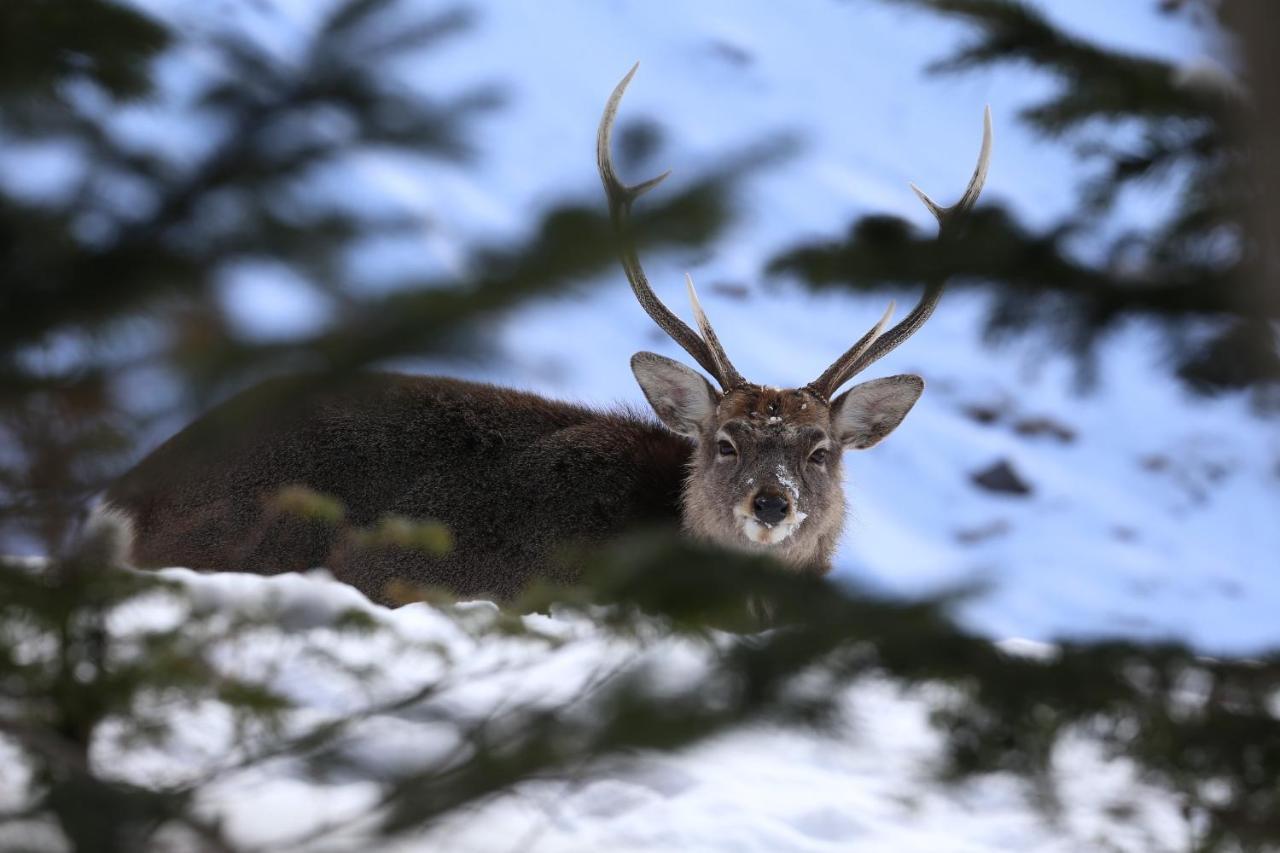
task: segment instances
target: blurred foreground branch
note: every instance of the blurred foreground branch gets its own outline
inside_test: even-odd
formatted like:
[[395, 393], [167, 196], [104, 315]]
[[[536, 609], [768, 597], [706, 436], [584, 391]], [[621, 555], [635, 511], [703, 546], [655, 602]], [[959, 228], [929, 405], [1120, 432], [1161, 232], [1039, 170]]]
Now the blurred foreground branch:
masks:
[[[1028, 66], [1056, 83], [1053, 93], [1022, 111], [1020, 119], [1045, 139], [1070, 141], [1093, 172], [1077, 189], [1077, 209], [1053, 226], [1037, 231], [1019, 223], [1010, 211], [994, 207], [981, 212], [967, 243], [945, 258], [926, 251], [902, 221], [871, 215], [852, 223], [843, 240], [801, 244], [777, 255], [770, 269], [793, 274], [816, 287], [881, 288], [919, 281], [930, 269], [954, 270], [993, 293], [987, 324], [988, 335], [1038, 330], [1054, 344], [1076, 356], [1086, 383], [1096, 375], [1098, 345], [1127, 318], [1146, 318], [1161, 327], [1168, 356], [1178, 376], [1203, 393], [1247, 389], [1261, 407], [1280, 405], [1280, 292], [1275, 244], [1274, 120], [1268, 107], [1274, 86], [1269, 45], [1278, 29], [1267, 4], [1226, 1], [1201, 18], [1207, 42], [1216, 39], [1234, 52], [1219, 65], [1205, 60], [1185, 65], [1105, 47], [1054, 25], [1046, 14], [1019, 0], [890, 0], [962, 22], [972, 37], [929, 70], [947, 74], [1000, 66]], [[1136, 226], [1118, 228], [1107, 218], [1122, 195], [1165, 187], [1174, 200], [1168, 211]]]

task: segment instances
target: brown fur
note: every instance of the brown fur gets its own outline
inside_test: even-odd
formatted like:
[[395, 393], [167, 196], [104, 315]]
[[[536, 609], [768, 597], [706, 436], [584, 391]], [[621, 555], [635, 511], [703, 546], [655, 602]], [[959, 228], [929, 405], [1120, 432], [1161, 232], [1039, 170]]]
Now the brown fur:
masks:
[[[166, 442], [107, 491], [105, 508], [126, 514], [134, 533], [131, 560], [138, 565], [276, 573], [324, 565], [377, 601], [387, 601], [391, 583], [444, 587], [461, 596], [512, 599], [537, 577], [572, 582], [579, 568], [565, 559], [566, 545], [599, 543], [636, 527], [681, 525], [688, 535], [727, 547], [768, 554], [803, 571], [829, 572], [845, 514], [841, 450], [871, 447], [897, 426], [918, 397], [924, 382], [915, 376], [888, 377], [859, 385], [829, 404], [812, 390], [739, 385], [720, 395], [700, 374], [663, 356], [639, 352], [631, 362], [641, 386], [666, 428], [630, 412], [601, 412], [499, 387], [443, 378], [370, 373], [338, 389], [308, 393], [285, 413], [275, 403], [289, 397], [286, 379], [267, 382], [223, 404]], [[349, 531], [372, 527], [388, 515], [441, 521], [452, 532], [455, 547], [443, 556], [363, 543]], [[341, 526], [280, 511], [273, 500], [288, 486], [335, 497], [346, 510]], [[773, 500], [775, 517], [757, 504]]]
[[[389, 582], [444, 586], [461, 596], [515, 597], [535, 576], [571, 580], [576, 568], [556, 558], [562, 545], [601, 542], [635, 526], [678, 525], [680, 492], [692, 444], [649, 420], [627, 412], [606, 413], [493, 386], [442, 378], [373, 373], [343, 390], [312, 394], [287, 414], [262, 414], [283, 390], [282, 380], [270, 381], [229, 401], [162, 445], [108, 490], [107, 504], [129, 515], [134, 529], [133, 561], [142, 566], [184, 565], [192, 568], [273, 573], [326, 565], [375, 600], [385, 600]], [[271, 512], [270, 499], [288, 485], [299, 485], [341, 500], [349, 524], [368, 527], [387, 514], [436, 519], [451, 528], [456, 544], [448, 555], [437, 557], [406, 550], [359, 551], [343, 540], [332, 525]]]
[[825, 427], [829, 419], [829, 408], [818, 396], [806, 389], [780, 389], [757, 385], [744, 385], [726, 392], [717, 408], [717, 413], [722, 420], [738, 418], [765, 424], [770, 416], [780, 417], [786, 424], [794, 426], [808, 425]]

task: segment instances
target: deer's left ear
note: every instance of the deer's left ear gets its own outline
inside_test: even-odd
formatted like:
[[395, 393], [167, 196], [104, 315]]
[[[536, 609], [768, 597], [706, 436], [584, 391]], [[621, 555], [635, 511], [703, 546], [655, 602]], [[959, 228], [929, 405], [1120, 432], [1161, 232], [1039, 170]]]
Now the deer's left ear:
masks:
[[831, 418], [834, 431], [842, 446], [848, 449], [867, 449], [878, 443], [899, 425], [921, 395], [925, 384], [921, 376], [914, 375], [898, 375], [870, 381], [857, 385], [833, 401]]

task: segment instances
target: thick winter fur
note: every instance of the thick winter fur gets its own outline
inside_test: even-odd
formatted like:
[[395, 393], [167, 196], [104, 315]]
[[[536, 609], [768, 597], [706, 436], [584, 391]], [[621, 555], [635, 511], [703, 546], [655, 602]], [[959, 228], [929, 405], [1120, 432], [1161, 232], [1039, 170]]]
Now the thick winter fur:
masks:
[[[631, 528], [680, 525], [691, 536], [732, 548], [767, 553], [801, 571], [828, 572], [845, 517], [841, 450], [872, 447], [898, 425], [922, 392], [923, 380], [914, 376], [891, 377], [861, 384], [829, 403], [810, 388], [780, 389], [744, 384], [721, 394], [691, 368], [650, 352], [633, 357], [633, 372], [665, 427], [627, 412], [606, 413], [497, 387], [443, 378], [371, 373], [340, 389], [313, 393], [282, 415], [276, 403], [287, 394], [281, 380], [265, 383], [222, 405], [165, 443], [107, 491], [103, 512], [126, 517], [134, 533], [128, 561], [143, 568], [169, 565], [273, 573], [324, 565], [374, 599], [386, 602], [392, 582], [444, 587], [461, 596], [513, 599], [536, 577], [572, 582], [577, 569], [564, 559], [566, 546], [604, 542]], [[349, 531], [373, 526], [388, 515], [442, 521], [453, 534], [454, 547], [445, 555], [360, 543]], [[336, 498], [346, 510], [342, 526], [281, 511], [274, 498], [291, 485]]]
[[[562, 546], [603, 541], [634, 527], [679, 524], [681, 491], [693, 444], [654, 422], [628, 413], [606, 413], [493, 386], [442, 378], [373, 373], [341, 391], [314, 394], [287, 415], [262, 415], [281, 394], [280, 381], [269, 382], [230, 400], [161, 446], [108, 490], [107, 505], [128, 515], [133, 527], [132, 563], [145, 567], [180, 565], [195, 568], [273, 573], [326, 565], [375, 600], [384, 600], [392, 580], [446, 587], [460, 595], [513, 599], [535, 576], [571, 580], [574, 568], [557, 559]], [[348, 524], [368, 527], [387, 514], [436, 519], [448, 526], [456, 542], [444, 557], [399, 549], [354, 551], [331, 525], [271, 511], [271, 498], [288, 485], [299, 485], [342, 501]]]

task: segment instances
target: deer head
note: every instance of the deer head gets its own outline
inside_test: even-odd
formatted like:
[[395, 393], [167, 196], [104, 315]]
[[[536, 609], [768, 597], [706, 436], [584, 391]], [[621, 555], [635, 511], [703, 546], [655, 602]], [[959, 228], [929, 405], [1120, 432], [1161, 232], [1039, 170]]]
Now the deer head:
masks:
[[[624, 185], [617, 176], [611, 160], [611, 134], [619, 103], [639, 64], [618, 83], [607, 103], [597, 133], [597, 159], [619, 245], [622, 264], [635, 295], [650, 317], [717, 382], [718, 390], [699, 373], [674, 360], [649, 352], [636, 353], [631, 360], [632, 371], [660, 421], [696, 443], [683, 496], [684, 526], [693, 535], [735, 548], [767, 551], [798, 567], [827, 570], [843, 525], [842, 450], [874, 447], [900, 424], [924, 389], [924, 379], [915, 375], [900, 375], [863, 382], [836, 396], [847, 382], [913, 335], [933, 313], [946, 280], [940, 275], [929, 281], [920, 302], [902, 321], [885, 331], [894, 309], [892, 302], [878, 323], [813, 381], [798, 388], [780, 389], [749, 383], [733, 366], [700, 304], [691, 277], [685, 276], [697, 333], [670, 311], [651, 290], [628, 230], [630, 207], [639, 196], [659, 184], [670, 172], [635, 185]], [[965, 193], [955, 205], [943, 208], [913, 185], [914, 191], [939, 221], [939, 238], [950, 237], [977, 200], [986, 178], [992, 142], [990, 108], [984, 113], [984, 134], [977, 165]]]

